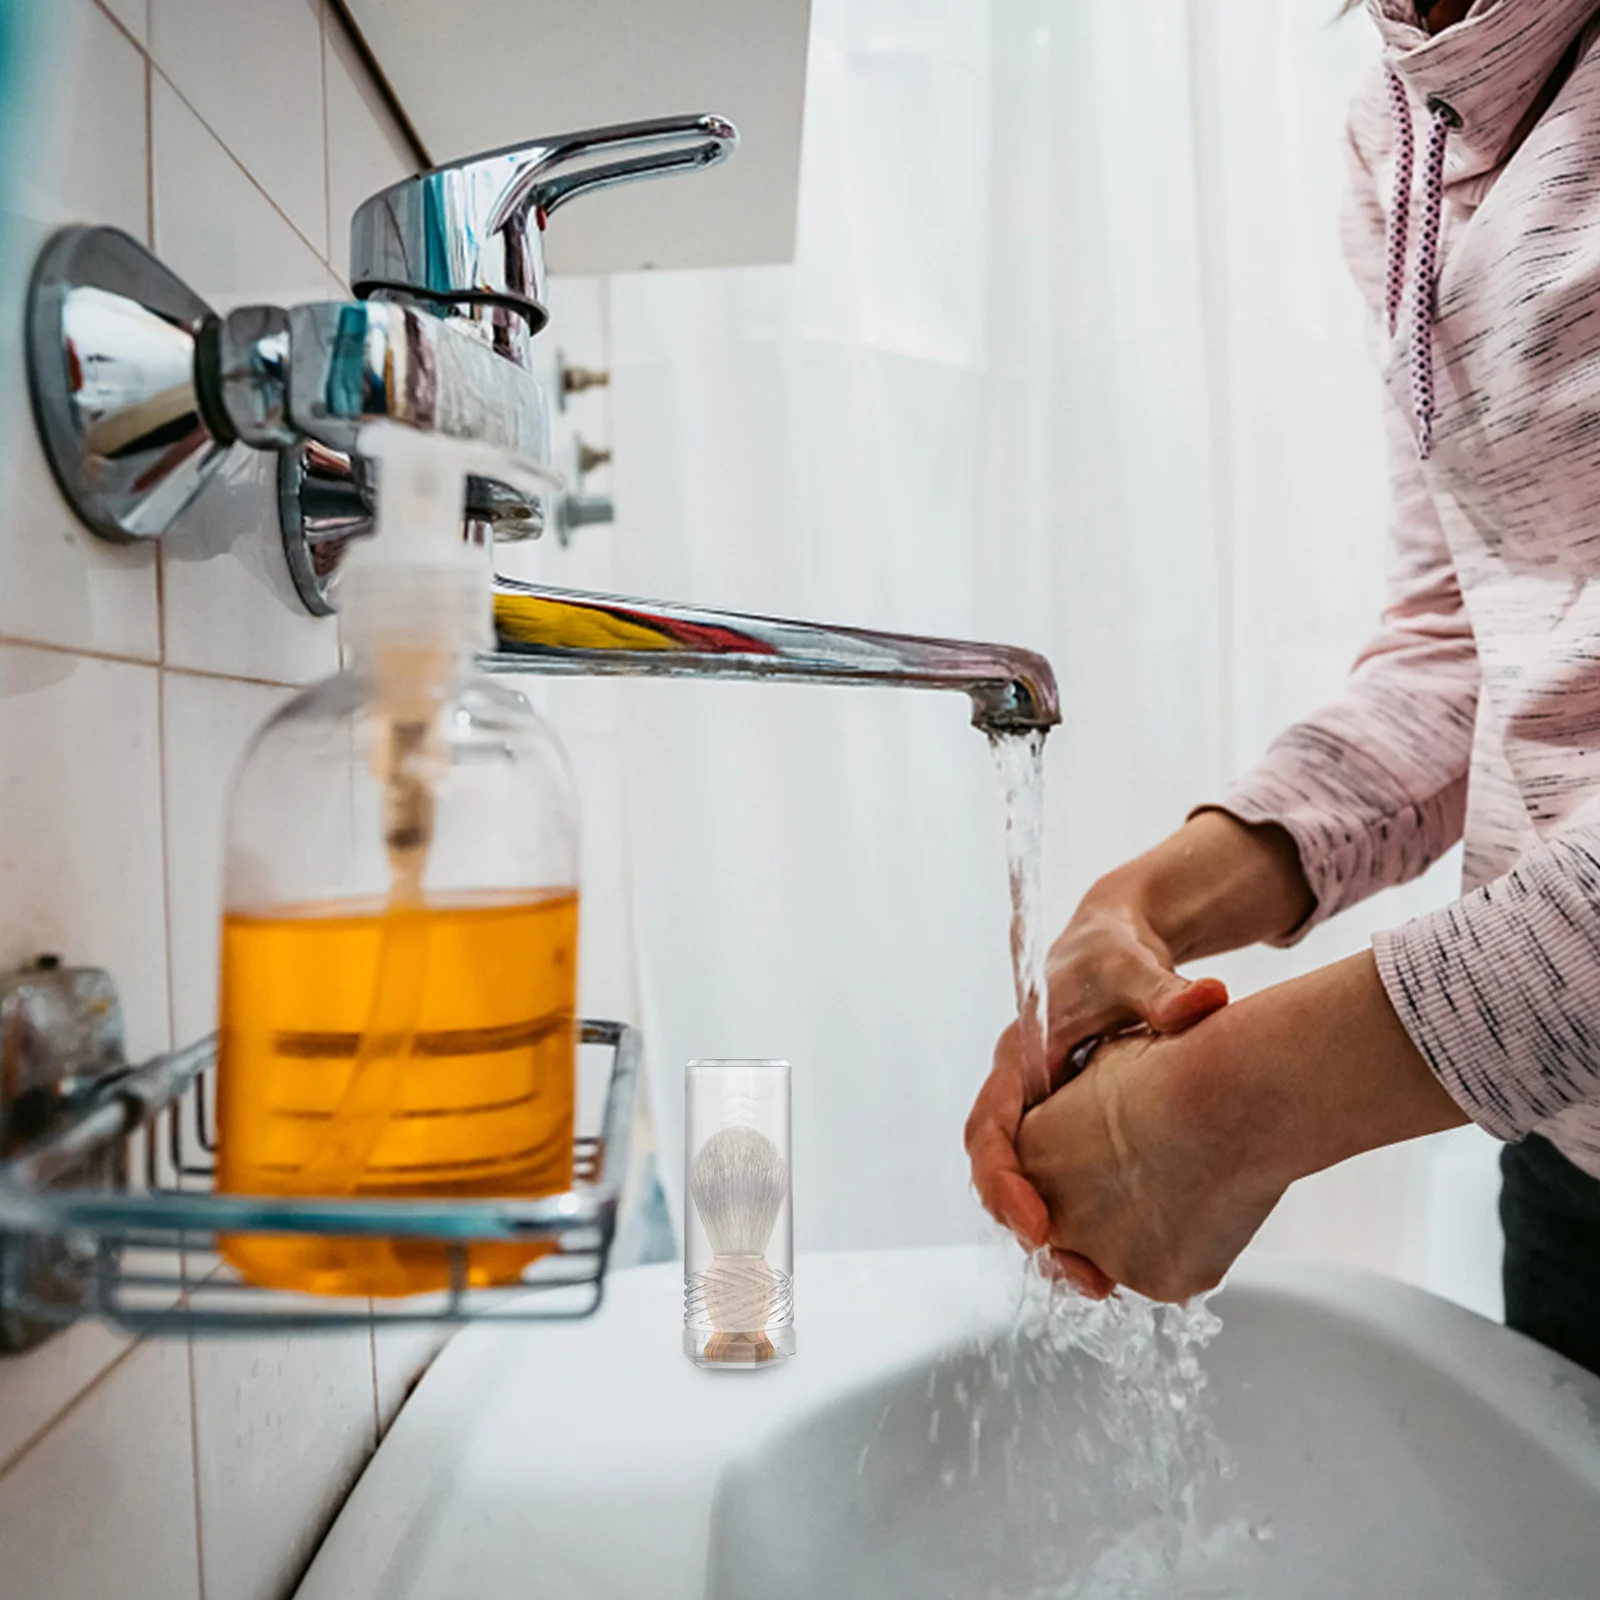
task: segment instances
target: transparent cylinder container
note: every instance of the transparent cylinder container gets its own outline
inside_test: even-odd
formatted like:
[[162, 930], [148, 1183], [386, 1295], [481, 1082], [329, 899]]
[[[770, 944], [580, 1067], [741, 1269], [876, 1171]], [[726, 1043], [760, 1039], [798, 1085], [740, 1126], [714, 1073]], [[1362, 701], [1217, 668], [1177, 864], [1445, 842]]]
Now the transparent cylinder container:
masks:
[[795, 1349], [792, 1290], [793, 1258], [790, 1068], [785, 1061], [692, 1061], [686, 1074], [685, 1354], [707, 1368], [754, 1368], [793, 1356]]

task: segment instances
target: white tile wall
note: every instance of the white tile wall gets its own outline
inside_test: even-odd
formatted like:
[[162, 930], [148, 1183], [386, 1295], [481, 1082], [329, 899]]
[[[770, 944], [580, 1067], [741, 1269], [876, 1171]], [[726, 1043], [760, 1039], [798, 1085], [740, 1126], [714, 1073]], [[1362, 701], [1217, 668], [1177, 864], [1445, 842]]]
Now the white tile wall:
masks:
[[[337, 626], [305, 617], [290, 588], [276, 534], [272, 462], [241, 452], [158, 552], [106, 545], [84, 532], [63, 503], [39, 453], [14, 366], [6, 365], [0, 424], [0, 971], [47, 951], [110, 968], [122, 991], [132, 1052], [151, 1052], [202, 1033], [214, 1019], [221, 810], [225, 783], [248, 732], [295, 686], [337, 666]], [[432, 1355], [432, 1340], [371, 1337], [132, 1341], [91, 1323], [0, 1365], [0, 1600], [93, 1600], [113, 1596], [262, 1600], [284, 1597], [416, 1373]], [[60, 36], [39, 94], [38, 162], [9, 229], [29, 258], [51, 228], [69, 220], [117, 225], [146, 240], [219, 309], [259, 298], [285, 302], [339, 293], [348, 213], [360, 196], [403, 175], [410, 151], [323, 0], [51, 0]], [[0, 320], [17, 325], [21, 274], [10, 274]]]
[[[160, 652], [155, 551], [108, 544], [92, 537], [62, 504], [38, 446], [29, 409], [19, 393], [9, 393], [0, 414], [0, 459], [9, 463], [7, 511], [12, 527], [29, 529], [28, 538], [0, 538], [0, 634], [154, 661]], [[34, 182], [20, 196], [21, 217], [12, 220], [21, 254], [29, 255], [62, 223], [82, 221], [115, 225], [147, 242], [148, 220], [145, 113], [147, 64], [125, 33], [89, 0], [62, 0], [54, 68], [62, 93], [50, 99], [48, 135], [40, 140]]]
[[[153, 667], [18, 645], [0, 645], [0, 908], [0, 969], [12, 970], [44, 952], [110, 969], [120, 984], [130, 1052], [149, 1053], [166, 1046], [169, 1037], [163, 902], [160, 748], [158, 671]], [[8, 524], [6, 538], [26, 532]]]
[[332, 1335], [195, 1340], [192, 1349], [195, 1438], [205, 1600], [275, 1600], [291, 1591], [375, 1445], [374, 1370], [370, 1331]]
[[59, 1596], [96, 1600], [136, 1596], [175, 1600], [199, 1600], [200, 1589], [190, 1386], [186, 1344], [181, 1340], [147, 1341], [93, 1386], [0, 1480], [0, 1600], [43, 1600]]
[[[294, 592], [277, 532], [276, 457], [240, 447], [161, 543], [166, 661], [172, 666], [279, 682], [306, 682], [338, 668], [337, 626], [331, 619], [309, 617]], [[157, 75], [151, 97], [155, 247], [164, 261], [217, 309], [258, 302], [286, 305], [328, 297], [338, 290], [333, 274], [236, 160], [222, 147], [172, 86]], [[322, 173], [321, 117], [314, 129], [316, 171]], [[298, 14], [294, 0], [282, 4]]]
[[322, 71], [323, 35], [320, 0], [150, 0], [150, 55], [163, 73], [317, 252], [326, 253], [328, 236]]
[[349, 222], [361, 201], [404, 177], [414, 166], [408, 142], [385, 112], [380, 96], [351, 42], [338, 30], [328, 32], [325, 66], [328, 137], [329, 259], [342, 277], [348, 273]]
[[26, 1356], [0, 1361], [0, 1474], [24, 1454], [45, 1430], [58, 1421], [84, 1389], [132, 1346], [132, 1339], [95, 1321], [78, 1324]]

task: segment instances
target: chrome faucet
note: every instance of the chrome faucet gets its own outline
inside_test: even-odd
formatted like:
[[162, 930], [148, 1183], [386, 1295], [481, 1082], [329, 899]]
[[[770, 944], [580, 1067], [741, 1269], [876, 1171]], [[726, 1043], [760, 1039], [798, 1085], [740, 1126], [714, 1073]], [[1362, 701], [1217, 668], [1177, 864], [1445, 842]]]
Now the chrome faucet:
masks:
[[[530, 342], [550, 317], [542, 235], [549, 216], [578, 195], [640, 179], [717, 165], [736, 149], [738, 132], [721, 117], [697, 115], [618, 125], [505, 148], [410, 177], [363, 202], [352, 221], [352, 302], [246, 307], [219, 316], [131, 236], [106, 228], [69, 228], [49, 242], [37, 262], [27, 310], [30, 388], [41, 438], [62, 489], [91, 530], [118, 541], [160, 536], [236, 443], [279, 452], [283, 538], [291, 572], [308, 610], [333, 611], [332, 580], [348, 541], [370, 533], [372, 487], [355, 452], [360, 426], [377, 417], [501, 447], [527, 475], [552, 484], [547, 397], [529, 371]], [[991, 733], [1048, 728], [1060, 721], [1056, 685], [1047, 661], [1029, 650], [818, 625], [537, 587], [500, 579], [496, 601], [498, 648], [483, 661], [494, 672], [740, 678], [957, 689], [972, 699], [974, 724]], [[476, 477], [468, 489], [467, 516], [503, 540], [542, 532], [542, 497]], [[608, 499], [568, 502], [557, 529], [610, 518]]]
[[1060, 722], [1058, 689], [1050, 664], [1037, 653], [1020, 648], [839, 627], [568, 591], [498, 578], [495, 599], [496, 650], [479, 658], [489, 672], [579, 676], [681, 676], [956, 690], [970, 696], [973, 725], [990, 734], [1047, 730]]
[[[737, 147], [737, 131], [720, 117], [684, 116], [596, 129], [479, 155], [404, 180], [362, 204], [353, 223], [352, 281], [358, 300], [292, 307], [248, 306], [220, 316], [137, 241], [113, 228], [68, 228], [47, 243], [36, 264], [27, 309], [29, 381], [38, 427], [56, 478], [90, 529], [118, 542], [160, 536], [237, 443], [281, 453], [290, 569], [312, 610], [330, 610], [325, 581], [343, 541], [370, 530], [370, 485], [350, 457], [361, 425], [379, 418], [500, 446], [525, 473], [551, 479], [548, 400], [528, 369], [529, 341], [548, 319], [542, 233], [549, 215], [580, 194], [649, 177], [716, 165]], [[474, 478], [467, 508], [501, 537], [526, 537], [543, 529], [540, 498]]]

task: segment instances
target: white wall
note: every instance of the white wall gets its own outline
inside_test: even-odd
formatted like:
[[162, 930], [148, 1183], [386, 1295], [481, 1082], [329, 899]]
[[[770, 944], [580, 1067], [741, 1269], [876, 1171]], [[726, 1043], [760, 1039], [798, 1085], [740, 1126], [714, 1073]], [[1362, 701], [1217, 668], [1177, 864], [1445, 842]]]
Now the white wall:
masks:
[[[214, 1027], [221, 805], [231, 766], [250, 731], [292, 688], [338, 667], [337, 624], [308, 618], [291, 590], [278, 543], [271, 459], [244, 454], [189, 512], [160, 551], [99, 543], [79, 526], [58, 495], [35, 442], [14, 347], [5, 351], [0, 542], [0, 969], [10, 970], [43, 951], [110, 969], [120, 988], [135, 1056], [189, 1041]], [[385, 1330], [335, 1337], [130, 1340], [87, 1324], [22, 1357], [0, 1358], [0, 1600], [91, 1600], [114, 1596], [263, 1600], [286, 1594], [434, 1342]], [[410, 170], [410, 152], [323, 0], [33, 0], [59, 33], [39, 83], [27, 146], [3, 154], [24, 180], [10, 242], [24, 267], [51, 226], [68, 221], [116, 224], [147, 243], [217, 307], [258, 299], [283, 303], [342, 294], [347, 219], [359, 199]], [[605, 843], [605, 804], [591, 803], [586, 1003], [625, 1015], [629, 981], [594, 933], [625, 926], [601, 865], [624, 857]], [[560, 288], [568, 352], [587, 365], [605, 365], [600, 286], [576, 281]], [[585, 397], [579, 419], [592, 440], [605, 441], [604, 397]], [[573, 743], [584, 788], [615, 792], [594, 778], [581, 729]], [[16, 276], [0, 309], [9, 337], [21, 317]]]

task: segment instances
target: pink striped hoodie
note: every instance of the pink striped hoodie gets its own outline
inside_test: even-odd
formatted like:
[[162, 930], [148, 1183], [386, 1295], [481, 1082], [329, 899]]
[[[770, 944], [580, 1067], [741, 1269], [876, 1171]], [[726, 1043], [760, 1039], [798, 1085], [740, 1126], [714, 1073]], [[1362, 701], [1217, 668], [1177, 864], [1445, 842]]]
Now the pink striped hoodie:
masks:
[[1336, 699], [1285, 734], [1221, 802], [1245, 821], [1281, 823], [1294, 837], [1317, 903], [1312, 923], [1420, 872], [1464, 835], [1464, 899], [1374, 940], [1382, 981], [1412, 1039], [1465, 1112], [1494, 1135], [1513, 1141], [1537, 1130], [1585, 1170], [1600, 1177], [1600, 46], [1600, 0], [1478, 0], [1463, 22], [1431, 38], [1417, 25], [1413, 0], [1367, 0], [1385, 42], [1385, 66], [1353, 104], [1348, 137], [1354, 180], [1345, 226], [1348, 256], [1373, 312], [1385, 381], [1394, 486], [1390, 599], [1383, 623]]

